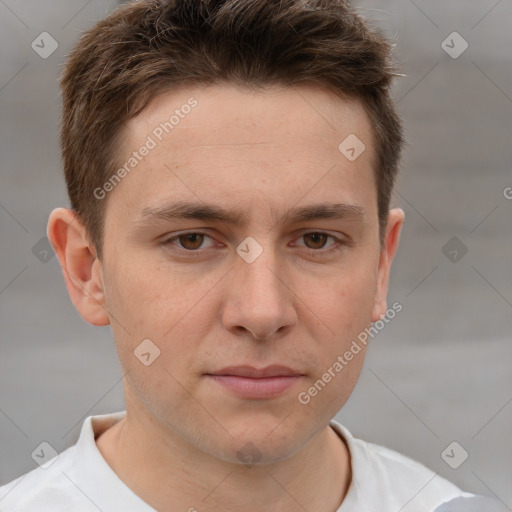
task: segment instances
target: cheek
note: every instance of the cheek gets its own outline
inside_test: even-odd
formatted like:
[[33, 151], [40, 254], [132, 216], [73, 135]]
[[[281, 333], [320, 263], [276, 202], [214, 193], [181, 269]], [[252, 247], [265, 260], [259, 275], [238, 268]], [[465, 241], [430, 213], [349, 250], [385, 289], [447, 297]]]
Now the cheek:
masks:
[[106, 298], [109, 312], [125, 325], [126, 330], [146, 336], [162, 333], [172, 322], [189, 301], [188, 297], [194, 294], [193, 283], [189, 283], [181, 277], [177, 271], [172, 269], [163, 270], [149, 260], [135, 259], [121, 262], [110, 269], [109, 278], [106, 284]]
[[371, 264], [365, 265], [360, 263], [330, 276], [317, 282], [315, 287], [310, 283], [303, 289], [310, 290], [309, 297], [303, 299], [313, 311], [325, 322], [326, 327], [330, 327], [329, 331], [334, 337], [345, 339], [367, 326], [371, 321], [371, 316], [377, 288], [377, 271]]
[[310, 359], [315, 361], [314, 369], [306, 387], [301, 390], [302, 394], [296, 398], [304, 409], [304, 413], [316, 418], [326, 414], [331, 418], [343, 407], [355, 387], [363, 367], [366, 350], [366, 344], [360, 341], [360, 337], [371, 324], [371, 317], [375, 288], [374, 279], [367, 275], [365, 279], [354, 279], [354, 282], [344, 282], [343, 286], [333, 286], [322, 300], [316, 300], [316, 307], [322, 305], [323, 311], [321, 315], [323, 323], [317, 332], [312, 334], [316, 348]]
[[145, 264], [133, 261], [119, 264], [109, 272], [109, 278], [106, 282], [106, 298], [113, 332], [122, 366], [125, 370], [140, 369], [140, 362], [134, 357], [134, 353], [145, 340], [151, 340], [155, 347], [145, 342], [156, 354], [160, 351], [154, 367], [161, 366], [172, 373], [181, 372], [183, 367], [190, 367], [197, 355], [198, 344], [206, 335], [211, 325], [213, 310], [208, 292], [215, 284], [215, 279], [206, 277], [199, 279], [191, 273], [181, 272], [167, 264], [162, 268], [162, 264], [153, 264], [148, 259]]
[[[332, 379], [332, 383], [328, 386], [330, 390], [325, 392], [322, 400], [346, 400], [358, 379], [364, 360], [366, 345], [360, 342], [358, 337], [371, 325], [371, 318], [375, 297], [377, 272], [369, 265], [362, 265], [337, 279], [333, 277], [323, 288], [323, 292], [318, 289], [310, 298], [309, 306], [322, 321], [319, 325], [319, 330], [311, 334], [317, 345], [317, 361], [315, 373], [315, 378], [320, 379], [330, 369], [332, 375], [326, 375], [324, 380]], [[339, 362], [338, 357], [342, 357], [342, 363]], [[333, 372], [337, 377], [332, 377]]]

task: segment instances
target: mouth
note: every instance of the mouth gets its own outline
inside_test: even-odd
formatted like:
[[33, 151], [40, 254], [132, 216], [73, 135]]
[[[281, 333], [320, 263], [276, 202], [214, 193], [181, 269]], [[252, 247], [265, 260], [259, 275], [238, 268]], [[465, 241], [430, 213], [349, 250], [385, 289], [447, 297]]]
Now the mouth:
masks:
[[221, 370], [208, 373], [204, 375], [213, 382], [221, 386], [229, 392], [243, 399], [266, 399], [276, 397], [282, 394], [291, 387], [296, 384], [304, 377], [303, 373], [284, 366], [277, 365], [273, 365], [265, 368], [259, 369], [249, 366], [238, 366], [226, 367]]

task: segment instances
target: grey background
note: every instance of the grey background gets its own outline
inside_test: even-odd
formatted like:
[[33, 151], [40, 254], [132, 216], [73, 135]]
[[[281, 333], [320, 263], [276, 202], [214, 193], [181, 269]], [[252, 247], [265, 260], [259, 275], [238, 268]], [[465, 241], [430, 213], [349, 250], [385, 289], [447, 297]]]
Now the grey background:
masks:
[[[507, 187], [512, 187], [512, 4], [511, 0], [389, 1], [368, 0], [353, 2], [364, 16], [369, 17], [396, 43], [395, 55], [406, 77], [399, 79], [393, 90], [409, 139], [393, 204], [406, 210], [406, 223], [392, 273], [389, 303], [402, 302], [404, 310], [373, 339], [357, 388], [337, 418], [358, 437], [392, 448], [420, 461], [468, 491], [495, 495], [512, 510], [512, 349], [510, 327], [512, 308], [512, 200], [505, 198]], [[0, 138], [1, 152], [0, 221], [2, 237], [0, 275], [0, 481], [1, 485], [37, 466], [30, 454], [44, 440], [60, 451], [75, 443], [84, 417], [124, 409], [120, 370], [110, 329], [90, 326], [78, 316], [68, 297], [56, 257], [42, 262], [48, 213], [56, 206], [68, 206], [57, 143], [60, 101], [57, 78], [66, 54], [83, 30], [107, 14], [117, 3], [104, 1], [24, 0], [0, 0]], [[455, 440], [470, 454], [458, 470], [447, 466], [440, 453]], [[43, 60], [30, 46], [42, 31], [48, 31], [60, 46], [51, 56]], [[442, 49], [440, 43], [456, 30], [470, 46], [455, 60]], [[468, 250], [458, 262], [450, 261], [442, 247], [453, 237]]]

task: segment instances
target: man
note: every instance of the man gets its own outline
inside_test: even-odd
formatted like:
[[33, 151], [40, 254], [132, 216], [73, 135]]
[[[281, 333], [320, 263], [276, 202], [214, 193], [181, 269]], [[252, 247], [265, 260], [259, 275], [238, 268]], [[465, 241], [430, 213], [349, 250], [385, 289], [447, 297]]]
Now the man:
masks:
[[44, 468], [39, 468], [0, 489], [2, 511], [150, 511], [343, 512], [428, 511], [465, 493], [422, 465], [388, 449], [359, 440], [332, 419], [347, 401], [362, 369], [367, 342], [363, 335], [373, 322], [381, 322], [401, 306], [386, 303], [390, 267], [399, 243], [404, 211], [388, 207], [405, 137], [388, 90], [395, 73], [390, 57], [390, 45], [340, 0], [233, 0], [171, 1], [143, 0], [122, 7], [87, 32], [71, 53], [61, 82], [63, 94], [62, 153], [71, 209], [58, 208], [49, 215], [48, 236], [58, 257], [71, 298], [82, 318], [96, 326], [111, 324], [122, 368], [126, 411], [85, 419], [79, 441]]

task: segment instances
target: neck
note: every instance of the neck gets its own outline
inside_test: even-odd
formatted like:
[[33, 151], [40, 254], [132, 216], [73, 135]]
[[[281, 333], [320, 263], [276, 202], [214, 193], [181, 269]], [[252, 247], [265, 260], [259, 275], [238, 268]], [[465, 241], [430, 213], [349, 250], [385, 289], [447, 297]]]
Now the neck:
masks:
[[320, 512], [335, 512], [341, 504], [348, 490], [351, 478], [349, 451], [345, 443], [329, 425], [298, 452], [287, 459], [273, 464], [248, 466], [230, 463], [211, 456], [186, 442], [182, 437], [168, 431], [154, 431], [148, 436], [148, 426], [129, 421], [132, 417], [128, 416], [103, 433], [96, 441], [99, 450], [106, 461], [123, 482], [148, 504], [157, 510], [182, 510], [192, 512], [211, 512], [221, 510], [243, 510], [247, 512], [259, 512], [268, 510], [270, 503], [274, 512], [294, 512], [306, 510], [314, 510]]

